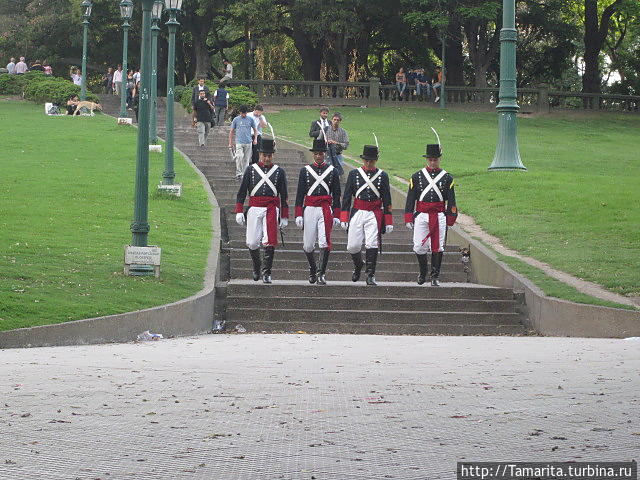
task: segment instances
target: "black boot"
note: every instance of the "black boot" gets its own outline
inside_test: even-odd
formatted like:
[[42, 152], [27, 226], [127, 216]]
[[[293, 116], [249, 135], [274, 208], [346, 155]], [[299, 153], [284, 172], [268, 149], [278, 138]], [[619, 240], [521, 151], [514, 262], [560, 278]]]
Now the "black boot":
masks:
[[254, 250], [250, 249], [249, 250], [252, 261], [253, 267], [253, 281], [259, 281], [261, 274], [261, 267], [260, 248]]
[[319, 267], [317, 273], [317, 281], [318, 285], [326, 285], [326, 281], [325, 276], [327, 266], [330, 252], [328, 248], [325, 248], [320, 250]]
[[262, 271], [262, 275], [263, 283], [268, 284], [272, 283], [271, 275], [271, 271], [274, 257], [274, 253], [275, 247], [271, 246], [265, 247], [264, 258], [264, 266]]
[[419, 286], [425, 283], [427, 274], [428, 267], [428, 263], [427, 254], [416, 254], [418, 260], [419, 266], [419, 276], [417, 282]]
[[317, 275], [316, 273], [317, 269], [314, 252], [313, 251], [311, 252], [305, 252], [309, 265], [309, 283], [313, 284], [316, 283], [317, 279]]
[[367, 275], [366, 282], [367, 285], [377, 285], [375, 278], [375, 273], [377, 260], [378, 250], [377, 248], [373, 248], [369, 249], [366, 249], [366, 271]]
[[443, 252], [433, 252], [431, 258], [432, 265], [431, 274], [431, 286], [440, 286], [438, 279], [443, 255]]
[[354, 269], [352, 275], [352, 280], [353, 282], [357, 282], [360, 278], [362, 268], [364, 265], [364, 261], [363, 263], [361, 252], [356, 253], [358, 254], [351, 254], [354, 265]]

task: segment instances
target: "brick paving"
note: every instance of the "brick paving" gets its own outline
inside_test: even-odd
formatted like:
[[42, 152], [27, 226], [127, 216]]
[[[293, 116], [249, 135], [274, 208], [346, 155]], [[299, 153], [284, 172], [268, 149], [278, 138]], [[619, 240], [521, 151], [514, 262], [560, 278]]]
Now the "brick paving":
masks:
[[521, 337], [449, 337], [226, 334], [135, 344], [0, 350], [0, 479], [23, 480], [94, 479], [294, 479], [452, 479], [458, 460], [592, 461], [637, 459], [640, 448], [639, 401], [640, 341], [624, 340]]

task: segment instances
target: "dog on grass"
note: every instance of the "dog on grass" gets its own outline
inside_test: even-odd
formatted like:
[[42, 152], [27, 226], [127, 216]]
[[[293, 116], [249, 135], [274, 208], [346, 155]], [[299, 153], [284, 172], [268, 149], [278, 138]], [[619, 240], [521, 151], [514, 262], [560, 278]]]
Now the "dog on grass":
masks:
[[94, 110], [97, 110], [102, 111], [102, 107], [100, 103], [97, 103], [89, 101], [80, 101], [77, 105], [74, 115], [80, 115], [81, 108], [85, 108], [90, 111], [90, 115], [94, 116]]

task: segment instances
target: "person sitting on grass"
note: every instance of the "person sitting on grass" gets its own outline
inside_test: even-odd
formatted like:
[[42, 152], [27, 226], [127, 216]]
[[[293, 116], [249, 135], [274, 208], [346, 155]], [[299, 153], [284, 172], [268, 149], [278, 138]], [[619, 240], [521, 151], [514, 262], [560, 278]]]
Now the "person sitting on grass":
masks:
[[76, 94], [72, 94], [67, 101], [66, 106], [68, 116], [69, 115], [74, 115], [75, 112], [77, 108], [79, 101], [78, 95]]

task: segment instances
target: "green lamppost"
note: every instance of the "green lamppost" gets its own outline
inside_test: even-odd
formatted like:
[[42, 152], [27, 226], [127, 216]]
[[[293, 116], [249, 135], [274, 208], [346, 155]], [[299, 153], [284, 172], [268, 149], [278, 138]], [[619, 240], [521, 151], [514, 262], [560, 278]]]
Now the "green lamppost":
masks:
[[92, 5], [91, 1], [87, 0], [83, 0], [81, 4], [83, 12], [83, 42], [82, 65], [81, 92], [80, 98], [82, 101], [86, 100], [86, 81], [87, 83], [86, 74], [87, 50], [88, 36], [88, 32], [89, 20], [91, 13]]
[[[143, 12], [142, 19], [142, 28], [140, 84], [138, 121], [139, 125], [138, 132], [135, 186], [134, 217], [130, 228], [132, 232], [132, 246], [148, 247], [147, 238], [150, 227], [148, 221], [148, 177], [149, 155], [149, 103], [151, 60], [151, 13], [154, 0], [141, 0]], [[134, 275], [153, 275], [153, 268], [145, 265], [132, 267], [130, 273]]]
[[155, 0], [152, 9], [152, 22], [151, 33], [152, 37], [151, 44], [151, 85], [150, 124], [150, 130], [149, 135], [150, 143], [157, 144], [157, 80], [158, 58], [158, 35], [160, 31], [158, 24], [161, 17], [164, 6], [162, 0]]
[[165, 169], [162, 182], [163, 185], [173, 185], [175, 177], [173, 152], [174, 138], [174, 82], [175, 76], [174, 72], [175, 66], [175, 41], [176, 33], [179, 23], [176, 19], [177, 14], [181, 8], [182, 0], [165, 0], [165, 7], [169, 12], [170, 17], [166, 24], [169, 32], [168, 51], [167, 76], [166, 123], [166, 134]]
[[442, 79], [440, 83], [440, 109], [446, 109], [445, 90], [445, 76], [446, 54], [446, 36], [443, 32], [441, 39], [441, 47], [442, 49], [441, 54], [442, 62], [441, 71], [441, 75]]
[[122, 0], [120, 4], [120, 10], [123, 23], [122, 27], [123, 29], [123, 47], [122, 70], [121, 93], [120, 91], [121, 99], [120, 117], [122, 118], [126, 117], [126, 106], [127, 78], [128, 66], [127, 62], [128, 58], [128, 31], [130, 26], [129, 21], [132, 17], [133, 9], [133, 4], [131, 0]]
[[517, 137], [517, 113], [519, 109], [517, 102], [516, 73], [516, 54], [517, 32], [515, 25], [515, 0], [503, 0], [503, 27], [500, 34], [500, 80], [498, 114], [499, 137], [494, 159], [488, 170], [527, 170], [521, 161]]

